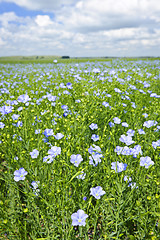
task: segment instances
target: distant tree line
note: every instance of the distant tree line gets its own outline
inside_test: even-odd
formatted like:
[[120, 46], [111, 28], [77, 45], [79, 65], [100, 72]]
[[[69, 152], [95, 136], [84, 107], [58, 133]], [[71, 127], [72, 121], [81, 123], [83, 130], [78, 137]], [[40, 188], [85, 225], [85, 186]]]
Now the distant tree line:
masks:
[[69, 59], [71, 57], [69, 56], [62, 56], [62, 59]]

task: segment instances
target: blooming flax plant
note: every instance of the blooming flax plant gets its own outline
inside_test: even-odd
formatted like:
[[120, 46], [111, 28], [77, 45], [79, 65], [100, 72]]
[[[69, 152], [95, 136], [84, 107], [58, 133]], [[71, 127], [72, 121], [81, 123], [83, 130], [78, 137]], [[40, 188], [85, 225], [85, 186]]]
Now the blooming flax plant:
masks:
[[94, 196], [96, 199], [100, 199], [100, 197], [104, 195], [106, 192], [102, 190], [102, 187], [100, 186], [96, 186], [98, 187], [91, 188], [90, 191], [90, 195]]
[[83, 159], [81, 155], [79, 154], [76, 155], [74, 154], [72, 155], [71, 156], [70, 162], [74, 164], [74, 166], [78, 167], [81, 162], [82, 160], [83, 162]]
[[160, 110], [159, 105], [160, 91], [159, 87], [160, 79], [160, 58], [150, 60], [129, 61], [121, 59], [109, 59], [100, 63], [98, 59], [94, 62], [89, 61], [76, 63], [71, 60], [63, 64], [60, 59], [55, 65], [52, 60], [50, 64], [4, 64], [0, 63], [0, 159], [2, 163], [0, 167], [0, 189], [1, 193], [0, 206], [0, 219], [1, 239], [62, 239], [66, 240], [113, 239], [121, 240], [134, 238], [139, 239], [160, 239], [159, 203], [160, 199], [160, 182], [159, 178], [160, 166], [159, 161], [160, 139]]
[[140, 160], [140, 166], [145, 166], [143, 167], [148, 168], [152, 165], [154, 165], [154, 163], [149, 156], [145, 156], [147, 157], [141, 157]]
[[113, 162], [112, 161], [111, 166], [112, 164], [111, 169], [115, 170], [116, 173], [122, 172], [122, 171], [126, 170], [127, 166], [127, 164], [125, 164], [117, 162]]
[[85, 222], [86, 218], [88, 218], [88, 215], [86, 214], [85, 213], [83, 210], [79, 209], [79, 210], [71, 215], [72, 223], [73, 226], [85, 226], [86, 223]]
[[24, 180], [26, 175], [28, 174], [27, 170], [26, 172], [24, 168], [20, 168], [20, 169], [15, 171], [14, 174], [14, 180], [17, 182], [21, 180]]

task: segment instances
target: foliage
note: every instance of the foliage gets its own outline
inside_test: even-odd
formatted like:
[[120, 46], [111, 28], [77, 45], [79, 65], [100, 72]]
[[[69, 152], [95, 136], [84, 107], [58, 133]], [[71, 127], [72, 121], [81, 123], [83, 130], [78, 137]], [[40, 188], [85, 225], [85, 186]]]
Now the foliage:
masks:
[[[160, 110], [159, 100], [160, 96], [160, 60], [142, 60], [136, 61], [116, 59], [99, 62], [93, 62], [64, 64], [59, 62], [47, 64], [0, 64], [0, 146], [1, 150], [0, 185], [1, 190], [0, 207], [0, 230], [2, 234], [2, 239], [30, 239], [37, 240], [62, 239], [66, 240], [83, 239], [126, 240], [139, 239], [160, 239], [160, 172], [159, 157], [160, 142], [159, 138], [160, 134], [159, 116]], [[75, 219], [73, 225], [71, 217]], [[75, 226], [77, 222], [80, 226]]]

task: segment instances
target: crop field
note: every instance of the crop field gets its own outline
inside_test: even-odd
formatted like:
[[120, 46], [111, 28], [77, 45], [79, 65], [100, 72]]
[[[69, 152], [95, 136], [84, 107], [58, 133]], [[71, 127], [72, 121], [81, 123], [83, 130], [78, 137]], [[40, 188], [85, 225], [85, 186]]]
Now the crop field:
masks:
[[0, 239], [7, 240], [54, 240], [58, 239], [67, 240], [115, 240], [160, 240], [160, 234], [160, 59], [131, 60], [119, 59], [110, 59], [105, 61], [94, 61], [62, 63], [55, 61], [51, 63], [0, 64], [0, 190]]

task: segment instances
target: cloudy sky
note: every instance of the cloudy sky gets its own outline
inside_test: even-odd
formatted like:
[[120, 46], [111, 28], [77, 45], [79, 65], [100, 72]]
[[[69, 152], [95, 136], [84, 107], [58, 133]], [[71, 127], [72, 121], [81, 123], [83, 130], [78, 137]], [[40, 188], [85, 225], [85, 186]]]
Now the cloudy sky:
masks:
[[0, 56], [35, 55], [68, 55], [72, 57], [79, 57], [122, 56], [160, 56], [160, 0], [0, 0]]

